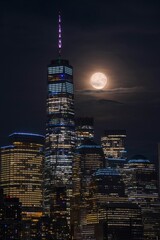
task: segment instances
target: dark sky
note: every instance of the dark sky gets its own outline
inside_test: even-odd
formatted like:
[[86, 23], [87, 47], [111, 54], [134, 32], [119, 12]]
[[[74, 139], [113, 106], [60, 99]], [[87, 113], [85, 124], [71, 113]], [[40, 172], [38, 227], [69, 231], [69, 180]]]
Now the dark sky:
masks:
[[[1, 110], [0, 125], [0, 145], [7, 144], [7, 135], [15, 131], [45, 133], [45, 109], [47, 74], [47, 67], [51, 59], [57, 58], [57, 25], [58, 11], [61, 9], [63, 25], [63, 45], [62, 56], [68, 59], [74, 68], [75, 98], [76, 116], [93, 116], [95, 120], [96, 134], [98, 140], [105, 129], [127, 129], [127, 141], [129, 156], [136, 154], [144, 154], [149, 158], [155, 160], [157, 144], [160, 140], [160, 17], [160, 1], [123, 1], [73, 0], [69, 1], [39, 0], [0, 0], [0, 60], [1, 72], [0, 103]], [[108, 75], [108, 85], [103, 91], [95, 91], [89, 84], [90, 77], [95, 71], [100, 71]]]

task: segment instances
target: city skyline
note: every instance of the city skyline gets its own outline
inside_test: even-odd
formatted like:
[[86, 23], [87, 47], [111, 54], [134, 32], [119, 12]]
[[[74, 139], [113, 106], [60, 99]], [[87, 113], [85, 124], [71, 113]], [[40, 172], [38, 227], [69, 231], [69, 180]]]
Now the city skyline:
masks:
[[[0, 144], [5, 145], [9, 134], [16, 131], [31, 132], [45, 134], [45, 124], [46, 80], [48, 62], [58, 56], [57, 43], [57, 17], [59, 9], [61, 10], [63, 22], [62, 40], [62, 57], [69, 59], [74, 69], [75, 93], [75, 102], [76, 116], [81, 117], [95, 117], [96, 139], [99, 139], [105, 129], [126, 129], [129, 155], [140, 153], [155, 160], [156, 146], [160, 138], [159, 117], [159, 84], [158, 77], [160, 72], [159, 67], [159, 31], [160, 19], [158, 15], [158, 11], [159, 3], [147, 3], [143, 1], [140, 3], [132, 3], [130, 6], [125, 0], [120, 3], [115, 0], [115, 4], [102, 1], [101, 5], [96, 1], [92, 1], [92, 4], [86, 5], [83, 1], [75, 3], [71, 0], [70, 4], [62, 1], [54, 4], [49, 0], [44, 3], [35, 1], [33, 3], [22, 1], [16, 1], [14, 4], [8, 1], [2, 3], [2, 36], [1, 40], [3, 45], [1, 62], [2, 70], [1, 106], [2, 106], [1, 131]], [[96, 91], [90, 86], [89, 81], [90, 75], [98, 70], [104, 72], [108, 77], [108, 84], [103, 91]]]
[[[61, 240], [85, 240], [90, 239], [102, 240], [110, 239], [155, 240], [160, 238], [160, 219], [159, 178], [156, 152], [159, 139], [159, 94], [158, 85], [155, 87], [159, 72], [157, 43], [159, 30], [155, 28], [158, 19], [158, 12], [155, 4], [139, 3], [128, 4], [125, 0], [115, 4], [94, 0], [88, 5], [83, 1], [60, 2], [54, 5], [51, 0], [46, 2], [34, 0], [34, 2], [17, 0], [14, 5], [11, 0], [3, 2], [3, 51], [2, 78], [7, 82], [7, 90], [3, 92], [3, 83], [1, 90], [6, 100], [2, 108], [2, 120], [7, 119], [2, 127], [1, 138], [10, 129], [9, 141], [8, 146], [3, 142], [0, 152], [0, 185], [1, 189], [0, 216], [0, 234], [5, 238], [46, 240], [50, 239]], [[46, 39], [53, 31], [52, 43]], [[56, 23], [51, 24], [52, 20]]]

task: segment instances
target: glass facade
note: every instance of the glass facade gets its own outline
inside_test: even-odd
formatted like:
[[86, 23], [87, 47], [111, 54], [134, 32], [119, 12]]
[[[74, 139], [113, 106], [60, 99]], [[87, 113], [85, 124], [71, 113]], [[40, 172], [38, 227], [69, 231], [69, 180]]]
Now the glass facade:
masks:
[[[57, 60], [52, 61], [48, 68], [48, 83], [47, 106], [47, 115], [46, 132], [45, 151], [44, 176], [45, 180], [44, 185], [44, 200], [45, 210], [47, 214], [52, 214], [55, 220], [61, 218], [67, 219], [68, 227], [70, 224], [70, 198], [72, 194], [72, 167], [73, 155], [75, 143], [75, 133], [74, 110], [74, 103], [73, 80], [73, 70], [71, 65], [70, 67], [68, 60], [57, 59]], [[61, 213], [61, 201], [58, 201], [60, 192], [63, 193], [63, 200], [64, 204], [63, 206], [63, 210]], [[52, 205], [59, 204], [54, 212]]]

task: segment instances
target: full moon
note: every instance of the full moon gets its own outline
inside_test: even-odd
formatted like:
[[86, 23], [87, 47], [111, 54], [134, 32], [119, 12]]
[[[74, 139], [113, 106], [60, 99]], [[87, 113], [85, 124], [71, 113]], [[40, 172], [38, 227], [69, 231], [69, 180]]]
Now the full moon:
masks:
[[106, 75], [100, 72], [96, 72], [98, 73], [94, 73], [91, 77], [90, 82], [93, 88], [94, 87], [96, 89], [103, 89], [107, 83], [107, 79]]

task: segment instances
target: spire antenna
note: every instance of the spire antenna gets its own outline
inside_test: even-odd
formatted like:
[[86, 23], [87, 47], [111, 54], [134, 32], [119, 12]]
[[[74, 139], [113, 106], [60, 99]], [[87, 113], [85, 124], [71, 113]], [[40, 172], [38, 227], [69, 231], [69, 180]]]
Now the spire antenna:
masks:
[[62, 35], [61, 20], [61, 15], [59, 11], [58, 22], [58, 47], [59, 57], [61, 57], [62, 42]]

